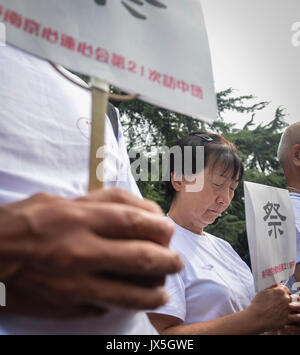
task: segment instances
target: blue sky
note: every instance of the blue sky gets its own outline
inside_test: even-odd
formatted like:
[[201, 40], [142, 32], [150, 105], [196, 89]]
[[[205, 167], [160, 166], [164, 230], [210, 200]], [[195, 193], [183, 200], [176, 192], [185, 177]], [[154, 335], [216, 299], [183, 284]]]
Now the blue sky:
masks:
[[[300, 47], [294, 47], [291, 40], [293, 35], [292, 26], [294, 22], [300, 22], [300, 0], [201, 0], [211, 51], [215, 85], [217, 91], [231, 87], [236, 89], [236, 95], [252, 94], [258, 97], [258, 101], [271, 101], [269, 107], [256, 116], [255, 123], [266, 123], [272, 120], [277, 107], [282, 106], [286, 108], [287, 118], [288, 123], [300, 121]], [[237, 126], [242, 126], [245, 122], [244, 116], [237, 114], [230, 114], [226, 116], [226, 120], [237, 123]]]

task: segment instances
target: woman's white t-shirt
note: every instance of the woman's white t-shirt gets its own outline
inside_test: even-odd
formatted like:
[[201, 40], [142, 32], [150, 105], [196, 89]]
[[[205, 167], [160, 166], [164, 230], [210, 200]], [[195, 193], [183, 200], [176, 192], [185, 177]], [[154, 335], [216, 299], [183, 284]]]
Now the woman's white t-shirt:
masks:
[[175, 250], [183, 257], [185, 266], [183, 270], [177, 274], [168, 276], [166, 284], [166, 288], [169, 295], [169, 299], [168, 304], [150, 312], [170, 315], [178, 318], [182, 320], [184, 324], [189, 324], [211, 320], [236, 312], [240, 311], [248, 307], [255, 295], [254, 282], [250, 269], [233, 249], [228, 242], [207, 233], [203, 235], [198, 235], [174, 223], [176, 230], [170, 245], [171, 249]]

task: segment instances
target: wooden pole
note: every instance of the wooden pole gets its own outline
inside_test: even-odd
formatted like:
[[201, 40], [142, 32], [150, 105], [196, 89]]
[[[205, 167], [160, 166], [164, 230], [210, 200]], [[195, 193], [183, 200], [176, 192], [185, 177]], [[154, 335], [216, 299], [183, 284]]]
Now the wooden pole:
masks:
[[103, 187], [104, 175], [103, 166], [104, 158], [102, 150], [102, 154], [98, 154], [102, 157], [97, 158], [97, 151], [104, 148], [105, 124], [105, 115], [107, 110], [108, 94], [109, 88], [108, 84], [104, 81], [97, 78], [92, 78], [91, 82], [92, 98], [92, 120], [91, 135], [90, 154], [89, 177], [89, 191], [95, 190]]

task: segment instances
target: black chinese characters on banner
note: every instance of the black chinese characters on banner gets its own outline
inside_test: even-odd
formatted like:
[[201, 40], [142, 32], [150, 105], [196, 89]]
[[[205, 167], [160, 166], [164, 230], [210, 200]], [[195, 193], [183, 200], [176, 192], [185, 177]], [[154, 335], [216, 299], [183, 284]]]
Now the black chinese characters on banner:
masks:
[[[149, 4], [158, 8], [166, 9], [167, 7], [166, 5], [161, 2], [157, 0], [129, 0], [123, 1], [121, 1], [121, 3], [128, 11], [131, 15], [138, 19], [142, 19], [143, 20], [147, 19], [147, 18], [144, 14], [140, 12], [138, 6], [143, 6], [145, 2]], [[95, 0], [96, 5], [105, 6], [107, 2], [107, 0]]]
[[269, 219], [268, 226], [272, 228], [268, 231], [269, 236], [271, 237], [274, 230], [274, 234], [276, 240], [277, 238], [277, 230], [281, 236], [285, 232], [280, 228], [282, 224], [286, 219], [287, 218], [279, 213], [280, 204], [278, 203], [273, 203], [269, 202], [263, 207], [266, 213], [266, 214], [263, 218], [265, 222]]

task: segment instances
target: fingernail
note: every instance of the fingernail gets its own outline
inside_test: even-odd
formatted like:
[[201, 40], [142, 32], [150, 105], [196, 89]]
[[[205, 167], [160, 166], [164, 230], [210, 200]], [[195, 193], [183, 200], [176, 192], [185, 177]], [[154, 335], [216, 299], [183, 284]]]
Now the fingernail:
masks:
[[295, 302], [291, 302], [289, 305], [292, 307], [295, 307], [296, 308], [300, 307], [300, 302], [294, 301]]

